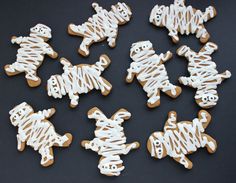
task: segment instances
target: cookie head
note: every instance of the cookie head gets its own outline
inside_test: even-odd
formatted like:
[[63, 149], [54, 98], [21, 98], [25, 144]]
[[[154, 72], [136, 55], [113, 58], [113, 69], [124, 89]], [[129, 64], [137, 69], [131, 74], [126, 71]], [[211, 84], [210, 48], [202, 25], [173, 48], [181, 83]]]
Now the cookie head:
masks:
[[101, 173], [109, 176], [118, 175], [119, 175], [121, 171], [123, 171], [125, 167], [123, 166], [123, 162], [120, 158], [120, 156], [116, 155], [115, 156], [107, 157], [102, 157], [100, 160], [98, 167], [99, 168]]
[[160, 27], [164, 26], [163, 24], [164, 10], [165, 12], [167, 7], [163, 5], [159, 6], [160, 5], [156, 5], [152, 10], [151, 12], [150, 19], [149, 18], [150, 23], [152, 23], [157, 26], [161, 26]]
[[216, 105], [219, 98], [216, 90], [213, 91], [215, 92], [211, 91], [206, 91], [202, 94], [200, 94], [197, 92], [195, 96], [196, 101], [199, 106], [203, 108], [210, 108]]
[[118, 20], [119, 24], [124, 24], [128, 22], [128, 20], [129, 22], [132, 14], [129, 6], [124, 3], [122, 3], [118, 2], [117, 4], [112, 6], [112, 11], [116, 16], [116, 17]]
[[140, 41], [142, 42], [133, 43], [130, 50], [130, 56], [135, 62], [136, 58], [135, 60], [136, 57], [140, 57], [146, 54], [147, 54], [148, 51], [153, 50], [153, 46], [151, 42], [149, 41]]
[[51, 30], [48, 26], [41, 24], [37, 24], [37, 25], [33, 27], [30, 29], [31, 33], [37, 34], [39, 36], [45, 39], [49, 39], [53, 36], [51, 34]]
[[148, 149], [152, 156], [157, 157], [155, 158], [161, 159], [165, 157], [166, 156], [167, 156], [166, 150], [163, 142], [163, 133], [161, 132], [156, 132], [154, 133], [149, 137], [148, 142]]
[[30, 114], [34, 112], [33, 111], [32, 107], [27, 104], [27, 103], [24, 102], [20, 104], [15, 107], [9, 112], [10, 116], [10, 120], [12, 124], [12, 125], [17, 126], [22, 122], [25, 118], [26, 117]]
[[63, 79], [58, 75], [59, 76], [54, 75], [52, 76], [51, 76], [49, 80], [47, 82], [47, 86], [48, 96], [51, 96], [55, 98], [62, 98], [62, 93], [59, 81], [59, 79]]

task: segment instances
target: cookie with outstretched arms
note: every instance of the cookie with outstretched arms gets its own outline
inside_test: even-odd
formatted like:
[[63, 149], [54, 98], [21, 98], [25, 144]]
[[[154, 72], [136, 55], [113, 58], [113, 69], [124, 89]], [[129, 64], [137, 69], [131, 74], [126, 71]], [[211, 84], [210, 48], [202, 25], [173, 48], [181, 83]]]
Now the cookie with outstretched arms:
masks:
[[72, 140], [72, 136], [69, 132], [63, 135], [59, 135], [56, 131], [52, 123], [48, 119], [57, 111], [53, 108], [41, 111], [35, 112], [31, 106], [25, 102], [24, 102], [14, 107], [10, 112], [10, 120], [12, 125], [18, 127], [17, 140], [17, 148], [20, 152], [24, 150], [26, 145], [30, 146], [41, 155], [41, 165], [45, 167], [52, 165], [54, 163], [53, 146], [58, 147], [67, 147], [71, 144]]
[[60, 75], [52, 75], [48, 81], [47, 84], [48, 95], [57, 98], [61, 98], [66, 95], [68, 95], [70, 99], [70, 107], [74, 108], [78, 105], [79, 99], [79, 94], [85, 94], [94, 89], [96, 90], [100, 90], [103, 96], [105, 96], [109, 94], [112, 88], [112, 86], [106, 79], [101, 76], [102, 72], [110, 65], [111, 61], [107, 55], [103, 54], [96, 63], [91, 65], [87, 64], [72, 65], [70, 61], [64, 58], [61, 58], [60, 62], [63, 66], [63, 70], [64, 72]]
[[92, 3], [92, 6], [96, 13], [91, 17], [86, 22], [81, 25], [70, 24], [68, 27], [68, 32], [70, 35], [79, 36], [83, 38], [83, 40], [78, 51], [81, 55], [86, 56], [90, 55], [89, 54], [89, 48], [92, 44], [96, 42], [100, 42], [106, 39], [108, 43], [108, 45], [112, 48], [116, 46], [116, 41], [118, 34], [118, 26], [121, 25], [125, 24], [130, 21], [131, 15], [132, 15], [130, 7], [127, 4], [118, 2], [116, 5], [112, 5], [110, 11], [108, 11], [100, 6], [98, 3]]
[[217, 143], [212, 137], [205, 133], [205, 130], [209, 124], [211, 120], [211, 116], [206, 110], [201, 110], [198, 114], [198, 118], [193, 119], [192, 122], [186, 121], [177, 122], [177, 114], [173, 111], [169, 112], [168, 118], [164, 127], [164, 131], [158, 131], [151, 134], [147, 142], [147, 148], [152, 157], [159, 159], [169, 156], [177, 162], [181, 164], [188, 169], [192, 169], [193, 163], [188, 159], [187, 155], [197, 151], [198, 148], [206, 148], [208, 152], [212, 154], [216, 151], [217, 147]]
[[209, 40], [210, 36], [210, 35], [203, 24], [216, 16], [216, 11], [214, 7], [212, 6], [207, 7], [203, 13], [200, 9], [196, 9], [191, 6], [186, 6], [185, 4], [185, 0], [174, 0], [174, 3], [169, 6], [161, 5], [155, 5], [151, 12], [149, 20], [150, 22], [151, 23], [158, 27], [165, 27], [169, 32], [168, 36], [169, 35], [174, 43], [178, 43], [179, 42], [179, 38], [178, 34], [184, 35], [195, 34], [197, 38], [199, 38], [201, 43], [205, 43]]
[[183, 76], [179, 78], [179, 82], [184, 85], [197, 89], [195, 96], [195, 100], [198, 105], [203, 108], [210, 108], [216, 105], [219, 98], [217, 90], [217, 85], [221, 84], [223, 80], [227, 79], [231, 77], [231, 73], [227, 70], [222, 73], [218, 73], [215, 62], [213, 61], [211, 55], [219, 48], [216, 44], [211, 42], [207, 42], [198, 53], [195, 52], [185, 45], [180, 47], [177, 51], [177, 55], [185, 57], [188, 61], [188, 70], [191, 76], [187, 77]]
[[101, 173], [108, 176], [119, 176], [124, 169], [123, 162], [120, 156], [128, 154], [132, 149], [136, 149], [140, 146], [138, 142], [135, 142], [127, 144], [126, 139], [122, 125], [123, 122], [131, 117], [131, 113], [130, 113], [125, 109], [119, 109], [111, 118], [107, 118], [99, 108], [95, 107], [88, 111], [88, 118], [96, 120], [96, 124], [95, 137], [93, 140], [82, 140], [81, 145], [86, 149], [90, 149], [100, 155], [101, 157], [99, 161], [98, 167]]
[[11, 40], [12, 44], [17, 44], [21, 47], [18, 50], [17, 57], [16, 61], [14, 63], [6, 65], [4, 68], [7, 75], [10, 76], [14, 76], [21, 73], [25, 73], [25, 77], [29, 86], [32, 87], [36, 87], [40, 85], [41, 81], [40, 77], [38, 77], [37, 72], [37, 70], [41, 65], [43, 62], [45, 54], [54, 59], [57, 58], [58, 55], [53, 49], [47, 42], [48, 40], [52, 38], [51, 30], [48, 26], [41, 24], [37, 24], [37, 25], [31, 28], [30, 31], [30, 35], [26, 37], [22, 37], [22, 36], [19, 37], [13, 36]]

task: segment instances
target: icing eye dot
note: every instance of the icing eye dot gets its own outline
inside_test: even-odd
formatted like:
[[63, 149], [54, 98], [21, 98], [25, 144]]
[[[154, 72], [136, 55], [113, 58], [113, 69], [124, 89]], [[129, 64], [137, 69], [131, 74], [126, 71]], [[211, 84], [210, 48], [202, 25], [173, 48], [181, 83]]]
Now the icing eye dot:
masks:
[[158, 14], [157, 13], [156, 19], [159, 20], [161, 19], [161, 16]]
[[126, 14], [126, 12], [124, 11], [122, 11], [122, 15], [125, 16]]
[[116, 169], [116, 165], [113, 165], [112, 164], [111, 169], [115, 170], [113, 169]]
[[143, 46], [142, 44], [142, 49], [144, 49], [148, 48], [148, 45], [144, 44]]
[[205, 96], [202, 98], [203, 102], [207, 102], [208, 100], [207, 96]]
[[119, 5], [117, 9], [120, 11], [122, 10], [122, 9]]
[[139, 48], [135, 48], [135, 50], [133, 50], [137, 53], [141, 51], [140, 50]]

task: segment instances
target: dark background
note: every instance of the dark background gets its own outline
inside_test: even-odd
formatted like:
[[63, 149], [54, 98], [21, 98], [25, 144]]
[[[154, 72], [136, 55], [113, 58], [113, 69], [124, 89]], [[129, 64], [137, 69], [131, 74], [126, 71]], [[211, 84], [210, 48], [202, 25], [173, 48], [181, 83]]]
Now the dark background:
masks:
[[[161, 97], [161, 107], [154, 109], [147, 109], [146, 104], [147, 97], [142, 88], [136, 81], [131, 84], [125, 84], [126, 71], [131, 61], [129, 57], [129, 50], [132, 43], [141, 40], [150, 40], [153, 44], [157, 54], [169, 50], [175, 53], [176, 49], [183, 44], [190, 46], [193, 50], [198, 51], [202, 46], [196, 36], [180, 36], [180, 44], [174, 45], [171, 41], [166, 30], [154, 27], [148, 21], [150, 11], [156, 3], [168, 5], [174, 1], [170, 0], [130, 0], [125, 1], [132, 9], [133, 16], [130, 22], [124, 26], [120, 26], [116, 49], [110, 49], [105, 41], [101, 43], [94, 44], [91, 48], [90, 56], [84, 59], [76, 52], [82, 39], [78, 37], [70, 37], [67, 33], [67, 27], [69, 23], [83, 24], [94, 12], [91, 6], [93, 0], [70, 0], [64, 1], [42, 0], [38, 1], [28, 0], [9, 1], [1, 1], [0, 10], [1, 27], [0, 32], [0, 51], [1, 55], [0, 68], [0, 98], [1, 104], [0, 111], [0, 183], [46, 183], [51, 182], [60, 183], [115, 182], [135, 182], [139, 183], [148, 182], [190, 182], [194, 183], [217, 182], [235, 182], [236, 142], [235, 96], [236, 92], [235, 82], [236, 64], [235, 58], [236, 47], [235, 36], [236, 28], [235, 21], [236, 17], [235, 12], [236, 1], [232, 0], [223, 1], [197, 0], [187, 1], [187, 4], [203, 10], [210, 5], [215, 6], [218, 14], [214, 19], [204, 25], [211, 34], [211, 40], [219, 45], [219, 50], [212, 56], [217, 65], [220, 73], [228, 69], [232, 72], [233, 76], [218, 87], [220, 99], [217, 106], [209, 110], [212, 115], [212, 122], [206, 132], [216, 139], [218, 143], [218, 148], [215, 154], [209, 155], [205, 149], [200, 149], [192, 155], [188, 156], [193, 162], [194, 166], [192, 170], [187, 170], [170, 158], [159, 160], [152, 159], [146, 148], [146, 140], [153, 131], [162, 130], [169, 111], [174, 109], [178, 114], [178, 120], [193, 120], [200, 109], [194, 101], [195, 90], [187, 87], [183, 87], [183, 93], [174, 101], [162, 93]], [[62, 72], [62, 67], [58, 62], [47, 57], [39, 70], [39, 75], [43, 81], [40, 87], [32, 89], [28, 87], [23, 75], [9, 78], [5, 74], [3, 69], [4, 65], [15, 61], [18, 46], [10, 43], [11, 36], [28, 36], [30, 27], [38, 23], [43, 23], [51, 27], [53, 35], [53, 39], [49, 42], [58, 53], [60, 57], [65, 57], [75, 64], [85, 63], [93, 64], [101, 54], [105, 53], [110, 56], [112, 63], [102, 75], [113, 84], [113, 89], [109, 96], [103, 97], [98, 91], [93, 91], [86, 95], [81, 95], [79, 106], [75, 109], [69, 109], [69, 101], [67, 97], [58, 100], [48, 97], [45, 89], [47, 80], [51, 75]], [[128, 109], [132, 114], [132, 118], [124, 124], [127, 139], [127, 143], [137, 140], [141, 143], [141, 148], [131, 152], [126, 156], [122, 156], [126, 168], [119, 177], [107, 177], [99, 173], [98, 165], [99, 157], [95, 152], [83, 150], [80, 145], [81, 140], [94, 138], [95, 121], [87, 119], [87, 111], [94, 106], [99, 107], [108, 117], [122, 107]], [[40, 164], [40, 155], [31, 148], [27, 146], [24, 152], [18, 152], [16, 146], [16, 137], [17, 129], [10, 124], [8, 112], [16, 105], [24, 101], [28, 102], [36, 111], [53, 107], [57, 109], [56, 113], [51, 119], [58, 133], [72, 132], [74, 138], [72, 145], [68, 148], [54, 148], [55, 162], [53, 166], [43, 169]], [[188, 75], [187, 68], [187, 61], [175, 55], [172, 61], [165, 63], [171, 81], [177, 85], [179, 76]], [[111, 5], [118, 1], [112, 0], [108, 1], [99, 0], [100, 5], [109, 10]]]

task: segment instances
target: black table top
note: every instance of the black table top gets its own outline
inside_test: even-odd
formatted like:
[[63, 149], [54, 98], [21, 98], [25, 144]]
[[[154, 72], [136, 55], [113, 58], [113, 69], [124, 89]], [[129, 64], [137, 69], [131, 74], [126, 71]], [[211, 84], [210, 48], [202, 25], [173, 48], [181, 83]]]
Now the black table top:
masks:
[[[78, 37], [72, 37], [67, 34], [67, 25], [72, 22], [78, 24], [85, 22], [94, 12], [91, 6], [93, 1], [73, 0], [66, 1], [28, 0], [9, 0], [1, 3], [0, 10], [1, 24], [0, 35], [1, 39], [0, 48], [1, 55], [0, 68], [0, 104], [0, 182], [14, 183], [18, 182], [27, 183], [54, 182], [59, 183], [68, 182], [72, 183], [101, 182], [156, 182], [197, 182], [234, 182], [236, 177], [235, 170], [236, 157], [234, 152], [236, 151], [236, 121], [235, 117], [236, 91], [235, 83], [236, 63], [235, 20], [236, 16], [235, 11], [236, 1], [230, 0], [225, 1], [193, 0], [186, 2], [199, 9], [204, 10], [208, 5], [213, 5], [218, 13], [214, 19], [205, 24], [207, 29], [211, 34], [211, 41], [219, 45], [219, 50], [212, 55], [220, 73], [227, 69], [232, 72], [233, 76], [218, 87], [218, 91], [220, 99], [217, 106], [209, 110], [212, 116], [212, 123], [205, 131], [218, 141], [218, 148], [215, 154], [211, 155], [207, 153], [206, 149], [200, 149], [193, 154], [188, 156], [194, 165], [193, 170], [187, 170], [168, 157], [159, 161], [151, 158], [146, 148], [146, 140], [153, 131], [162, 130], [169, 111], [174, 110], [178, 113], [178, 121], [185, 120], [191, 120], [196, 117], [200, 109], [194, 101], [195, 90], [188, 87], [182, 87], [183, 91], [178, 99], [173, 100], [164, 94], [161, 94], [161, 106], [154, 109], [147, 109], [146, 104], [147, 97], [141, 86], [136, 81], [131, 84], [126, 84], [125, 79], [130, 62], [129, 50], [132, 43], [141, 40], [150, 40], [158, 54], [169, 50], [174, 53], [179, 46], [186, 44], [197, 52], [202, 46], [196, 36], [180, 36], [180, 43], [176, 45], [172, 43], [166, 30], [155, 27], [148, 22], [149, 14], [155, 3], [169, 5], [173, 0], [150, 0], [146, 1], [138, 0], [124, 0], [132, 9], [132, 19], [128, 24], [119, 27], [119, 32], [116, 48], [110, 49], [105, 41], [91, 46], [89, 57], [84, 58], [78, 54], [77, 50], [82, 39]], [[113, 89], [109, 96], [103, 97], [99, 91], [93, 91], [86, 95], [81, 95], [79, 105], [76, 109], [69, 109], [69, 99], [65, 97], [59, 100], [48, 97], [45, 89], [47, 80], [51, 75], [62, 72], [62, 68], [59, 62], [46, 57], [38, 73], [42, 80], [42, 84], [38, 87], [33, 89], [28, 87], [23, 75], [9, 78], [5, 74], [3, 69], [4, 65], [15, 61], [18, 46], [10, 43], [11, 36], [28, 36], [30, 27], [38, 23], [44, 23], [52, 28], [53, 39], [49, 42], [59, 54], [59, 57], [65, 57], [75, 64], [85, 63], [93, 64], [103, 52], [111, 57], [112, 63], [102, 75], [113, 84]], [[94, 135], [95, 123], [87, 118], [87, 111], [94, 106], [98, 107], [108, 116], [112, 115], [115, 111], [122, 107], [128, 109], [132, 114], [132, 118], [124, 124], [127, 142], [139, 141], [142, 147], [122, 157], [126, 168], [119, 177], [107, 177], [99, 173], [98, 165], [99, 155], [89, 150], [84, 150], [79, 143], [84, 139], [92, 139]], [[8, 111], [16, 105], [24, 101], [28, 102], [36, 111], [53, 107], [57, 109], [56, 114], [50, 119], [60, 134], [67, 132], [72, 133], [74, 138], [72, 144], [69, 148], [54, 148], [55, 162], [53, 166], [43, 169], [40, 164], [40, 155], [28, 146], [23, 152], [17, 152], [16, 135], [17, 129], [10, 124]], [[171, 81], [178, 85], [178, 77], [188, 75], [186, 60], [174, 54], [173, 59], [165, 64]], [[98, 0], [99, 4], [107, 9], [118, 1], [112, 0], [108, 1]]]

